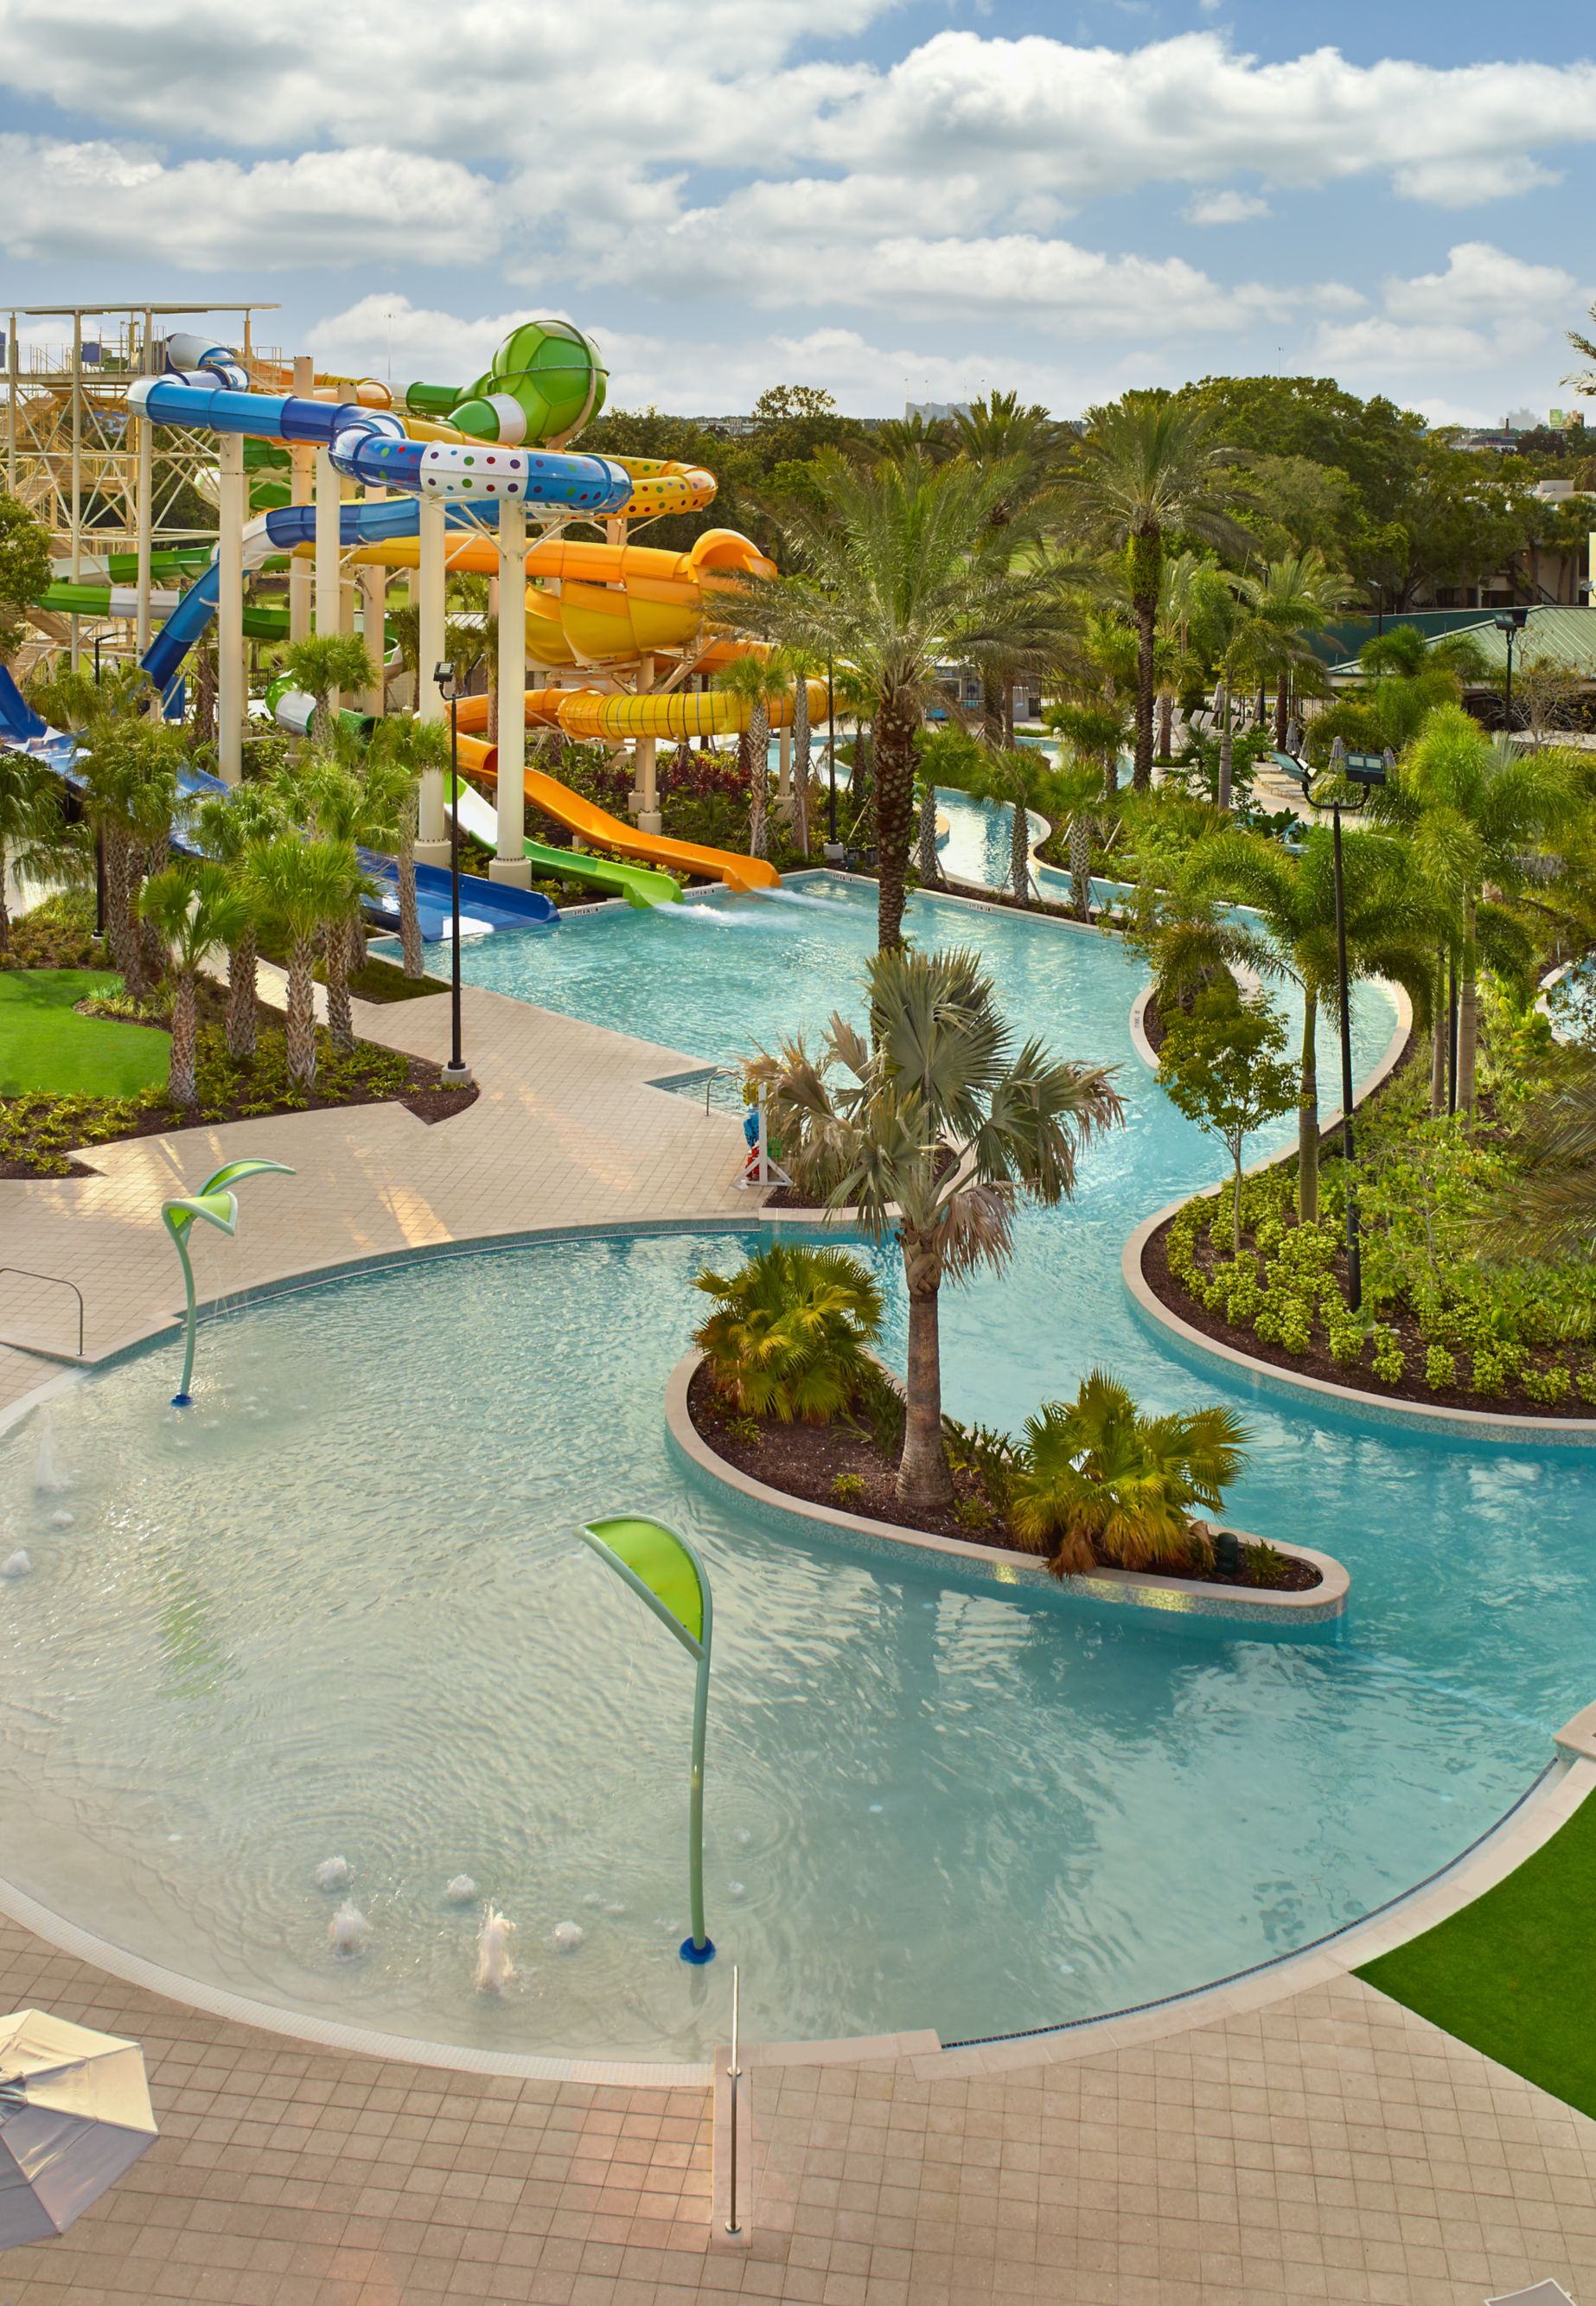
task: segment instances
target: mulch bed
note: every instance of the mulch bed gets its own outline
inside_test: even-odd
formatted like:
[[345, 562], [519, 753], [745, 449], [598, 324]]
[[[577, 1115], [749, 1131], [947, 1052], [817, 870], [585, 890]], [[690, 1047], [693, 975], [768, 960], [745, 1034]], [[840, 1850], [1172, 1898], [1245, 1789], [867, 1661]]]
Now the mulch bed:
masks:
[[[841, 1422], [815, 1426], [757, 1418], [758, 1440], [728, 1431], [728, 1419], [741, 1422], [741, 1416], [714, 1388], [706, 1364], [700, 1363], [688, 1386], [688, 1413], [698, 1434], [721, 1458], [764, 1484], [794, 1497], [921, 1533], [1005, 1549], [1036, 1564], [1041, 1559], [997, 1522], [977, 1527], [951, 1513], [909, 1516], [892, 1494], [896, 1466], [878, 1450], [870, 1435]], [[1274, 1591], [1308, 1591], [1323, 1582], [1311, 1565], [1286, 1556], [1286, 1574]], [[1252, 1586], [1250, 1577], [1158, 1571], [1184, 1584]], [[864, 1492], [839, 1501], [832, 1488], [839, 1475], [855, 1476], [865, 1483]], [[969, 1475], [954, 1476], [958, 1499], [982, 1502], [979, 1489]]]

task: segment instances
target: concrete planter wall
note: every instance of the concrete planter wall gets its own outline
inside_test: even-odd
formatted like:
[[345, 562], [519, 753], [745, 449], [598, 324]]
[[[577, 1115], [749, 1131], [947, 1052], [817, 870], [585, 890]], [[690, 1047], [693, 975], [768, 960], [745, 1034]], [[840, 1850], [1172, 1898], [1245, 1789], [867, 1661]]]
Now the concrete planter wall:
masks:
[[1057, 1580], [1042, 1563], [1007, 1549], [920, 1532], [798, 1498], [765, 1485], [721, 1456], [700, 1435], [688, 1413], [688, 1388], [703, 1357], [692, 1351], [677, 1364], [667, 1385], [665, 1411], [669, 1439], [679, 1459], [707, 1486], [727, 1493], [768, 1527], [797, 1529], [808, 1535], [830, 1532], [888, 1560], [911, 1556], [941, 1557], [967, 1577], [994, 1592], [1019, 1588], [1060, 1603], [1136, 1609], [1172, 1618], [1218, 1621], [1226, 1632], [1304, 1632], [1333, 1623], [1345, 1612], [1350, 1580], [1345, 1567], [1325, 1554], [1281, 1543], [1278, 1551], [1311, 1564], [1320, 1574], [1321, 1584], [1301, 1593], [1204, 1584], [1148, 1573], [1106, 1570]]

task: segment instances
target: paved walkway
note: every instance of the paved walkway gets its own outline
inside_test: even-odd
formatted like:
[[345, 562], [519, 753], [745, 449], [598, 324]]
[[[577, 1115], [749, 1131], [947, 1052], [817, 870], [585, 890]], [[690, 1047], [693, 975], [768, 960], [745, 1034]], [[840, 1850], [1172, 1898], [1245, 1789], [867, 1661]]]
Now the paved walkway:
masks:
[[[711, 2108], [700, 2089], [652, 2090], [464, 2074], [314, 2048], [192, 2011], [117, 1980], [0, 1917], [0, 2010], [36, 2004], [144, 2043], [161, 2138], [124, 2182], [59, 2242], [0, 2258], [0, 2306], [117, 2306], [137, 2301], [222, 2306], [679, 2306], [731, 2296], [844, 2306], [980, 2306], [1011, 2300], [1088, 2306], [1275, 2306], [1320, 2299], [1379, 2306], [1464, 2306], [1551, 2276], [1587, 2306], [1596, 2300], [1596, 2126], [1344, 1975], [1283, 1981], [1279, 1998], [1145, 2039], [1126, 2030], [1072, 2058], [1003, 2050], [841, 2063], [751, 2062], [754, 2183], [747, 2243], [724, 2242], [712, 2216]], [[484, 1090], [471, 1112], [431, 1129], [396, 1107], [351, 1109], [145, 1140], [97, 1151], [95, 1179], [0, 1185], [0, 1259], [71, 1275], [85, 1290], [91, 1355], [175, 1309], [177, 1277], [154, 1210], [164, 1192], [245, 1151], [292, 1160], [295, 1186], [252, 1190], [236, 1240], [199, 1245], [201, 1290], [230, 1290], [316, 1265], [428, 1243], [551, 1225], [740, 1213], [736, 1122], [644, 1085], [681, 1064], [670, 1053], [468, 989], [465, 1033]], [[362, 1012], [361, 1028], [422, 1055], [443, 1055], [447, 1002]], [[5, 1282], [0, 1335], [70, 1344], [63, 1308]], [[0, 1406], [55, 1365], [0, 1350]]]

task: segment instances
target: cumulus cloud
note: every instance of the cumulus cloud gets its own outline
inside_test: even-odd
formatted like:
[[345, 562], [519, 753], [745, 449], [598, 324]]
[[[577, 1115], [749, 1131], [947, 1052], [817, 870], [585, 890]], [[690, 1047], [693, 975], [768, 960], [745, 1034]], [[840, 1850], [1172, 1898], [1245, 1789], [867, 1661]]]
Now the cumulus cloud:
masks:
[[1451, 248], [1445, 270], [1385, 281], [1379, 312], [1344, 323], [1327, 321], [1319, 329], [1318, 357], [1338, 373], [1358, 378], [1480, 372], [1530, 363], [1558, 347], [1567, 314], [1587, 302], [1591, 292], [1561, 267], [1528, 262], [1485, 242], [1468, 242]]
[[317, 152], [243, 167], [228, 160], [193, 160], [168, 167], [143, 146], [0, 135], [0, 171], [8, 190], [0, 209], [0, 243], [12, 256], [56, 261], [92, 256], [166, 263], [202, 271], [247, 264], [264, 269], [365, 261], [403, 252], [414, 261], [446, 263], [477, 260], [498, 236], [493, 186], [455, 162], [379, 149]]
[[1217, 226], [1242, 222], [1267, 216], [1272, 212], [1267, 201], [1259, 195], [1248, 194], [1233, 188], [1194, 195], [1182, 212], [1188, 221], [1201, 226]]

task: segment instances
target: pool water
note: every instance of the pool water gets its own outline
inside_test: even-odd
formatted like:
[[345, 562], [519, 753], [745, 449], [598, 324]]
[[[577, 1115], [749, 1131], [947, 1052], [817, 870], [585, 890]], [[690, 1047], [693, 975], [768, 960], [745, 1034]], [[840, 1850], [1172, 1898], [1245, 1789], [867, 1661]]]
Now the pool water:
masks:
[[[1232, 1500], [1240, 1525], [1333, 1551], [1353, 1569], [1353, 1608], [1338, 1634], [1261, 1638], [1026, 1589], [990, 1594], [936, 1561], [889, 1563], [829, 1537], [772, 1534], [673, 1462], [661, 1426], [662, 1386], [703, 1307], [693, 1274], [738, 1259], [749, 1239], [721, 1233], [535, 1244], [319, 1285], [206, 1324], [192, 1413], [168, 1411], [177, 1353], [166, 1344], [102, 1371], [55, 1404], [49, 1448], [70, 1488], [39, 1490], [38, 1418], [0, 1440], [0, 1531], [34, 1555], [33, 1576], [0, 1587], [0, 1838], [5, 1874], [58, 1911], [181, 1973], [302, 2012], [496, 2050], [698, 2058], [725, 2032], [730, 1960], [697, 1973], [680, 1963], [690, 1674], [676, 1647], [573, 1536], [580, 1519], [627, 1506], [657, 1513], [701, 1544], [716, 1595], [705, 1839], [710, 1932], [743, 1969], [746, 2025], [768, 2039], [932, 2026], [949, 2040], [1061, 2021], [1197, 1985], [1349, 1921], [1441, 1865], [1503, 1813], [1550, 1757], [1549, 1734], [1590, 1693], [1596, 1469], [1582, 1451], [1457, 1444], [1264, 1403], [1187, 1368], [1129, 1313], [1117, 1262], [1136, 1218], [1220, 1166], [1133, 1056], [1126, 1022], [1139, 973], [1111, 940], [916, 897], [917, 935], [979, 938], [1011, 1019], [1070, 1056], [1117, 1063], [1129, 1124], [1086, 1155], [1074, 1207], [1024, 1216], [1011, 1270], [945, 1296], [947, 1405], [1007, 1425], [1105, 1360], [1155, 1408], [1230, 1399], [1255, 1429], [1253, 1465]], [[608, 915], [469, 948], [473, 978], [711, 1059], [845, 1004], [874, 928], [873, 892], [817, 877], [809, 906], [715, 900], [723, 926]], [[517, 1977], [501, 1998], [473, 1992], [474, 1909], [448, 1906], [443, 1885], [463, 1871], [515, 1921]], [[334, 1957], [314, 1866], [341, 1853], [372, 1936], [354, 1960]], [[1390, 1005], [1370, 993], [1357, 1006], [1361, 1072], [1389, 1038]], [[889, 1258], [890, 1350], [901, 1354], [901, 1299]], [[551, 1933], [568, 1919], [585, 1938], [562, 1955]]]

